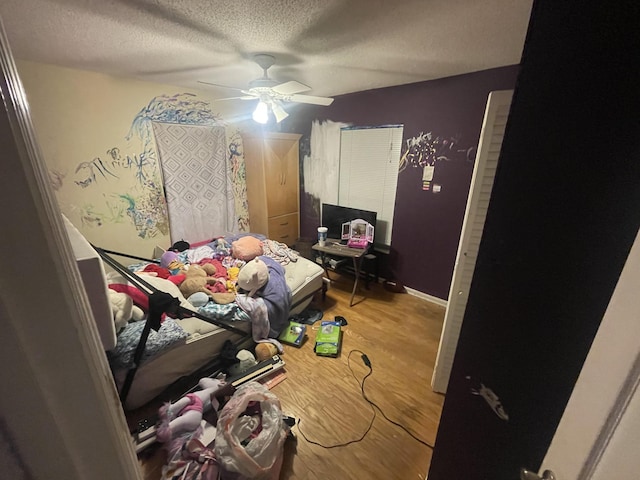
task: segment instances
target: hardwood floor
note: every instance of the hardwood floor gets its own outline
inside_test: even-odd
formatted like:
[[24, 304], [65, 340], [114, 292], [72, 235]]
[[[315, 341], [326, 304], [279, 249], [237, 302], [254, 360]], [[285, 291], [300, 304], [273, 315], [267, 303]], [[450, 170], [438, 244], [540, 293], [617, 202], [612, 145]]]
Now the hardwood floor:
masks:
[[[431, 459], [431, 449], [417, 441], [400, 428], [387, 421], [378, 410], [370, 430], [361, 441], [346, 446], [327, 449], [307, 442], [302, 433], [310, 440], [329, 446], [360, 438], [367, 429], [373, 415], [373, 409], [362, 396], [360, 384], [369, 370], [363, 363], [360, 352], [365, 352], [372, 365], [372, 373], [365, 382], [364, 392], [390, 419], [403, 425], [417, 437], [433, 446], [445, 396], [431, 392], [430, 383], [445, 312], [444, 308], [407, 294], [387, 292], [381, 284], [371, 284], [369, 290], [360, 287], [354, 307], [348, 307], [353, 278], [332, 273], [333, 282], [324, 301], [318, 296], [311, 305], [324, 311], [324, 320], [332, 320], [337, 315], [344, 316], [348, 323], [343, 329], [342, 349], [338, 358], [317, 357], [313, 351], [316, 324], [310, 329], [307, 341], [301, 348], [286, 346], [282, 357], [286, 363], [287, 379], [271, 389], [280, 399], [284, 413], [301, 421], [292, 429], [295, 439], [286, 442], [281, 480], [408, 479], [424, 479]], [[155, 447], [144, 452], [140, 460], [146, 480], [158, 480], [165, 458], [162, 449]]]

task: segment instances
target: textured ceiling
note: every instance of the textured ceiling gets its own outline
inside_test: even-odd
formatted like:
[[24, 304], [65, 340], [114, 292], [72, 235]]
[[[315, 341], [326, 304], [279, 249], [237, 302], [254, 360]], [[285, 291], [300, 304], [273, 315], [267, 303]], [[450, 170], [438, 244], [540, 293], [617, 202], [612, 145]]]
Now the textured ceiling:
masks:
[[0, 13], [16, 58], [200, 89], [207, 88], [215, 99], [235, 93], [215, 87], [203, 87], [197, 80], [244, 88], [252, 80], [261, 76], [263, 71], [250, 59], [254, 53], [267, 52], [276, 56], [276, 63], [268, 74], [278, 81], [296, 80], [312, 87], [309, 94], [330, 96], [381, 87], [404, 84], [519, 63], [533, 0], [234, 0], [1, 0]]

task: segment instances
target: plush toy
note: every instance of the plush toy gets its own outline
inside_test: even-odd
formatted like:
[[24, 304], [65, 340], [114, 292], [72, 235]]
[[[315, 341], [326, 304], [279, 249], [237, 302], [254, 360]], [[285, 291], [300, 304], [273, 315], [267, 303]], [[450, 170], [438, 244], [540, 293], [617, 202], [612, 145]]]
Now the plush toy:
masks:
[[196, 264], [192, 264], [184, 271], [185, 279], [179, 286], [181, 293], [187, 298], [197, 292], [202, 292], [212, 297], [212, 293], [205, 285], [217, 283], [216, 279], [208, 276], [205, 270], [200, 266]]
[[256, 293], [259, 290], [266, 285], [269, 280], [269, 270], [265, 263], [259, 258], [255, 258], [244, 265], [240, 270], [237, 281], [237, 285], [245, 291], [249, 297], [253, 297]]
[[168, 268], [172, 261], [178, 261], [178, 254], [173, 251], [167, 251], [163, 253], [161, 257], [160, 262], [161, 267]]
[[200, 292], [204, 293], [213, 299], [213, 301], [219, 304], [225, 304], [233, 302], [235, 297], [232, 293], [212, 292], [206, 285], [214, 285], [217, 283], [223, 281], [212, 277], [208, 276], [206, 270], [201, 266], [197, 264], [191, 264], [185, 272], [185, 280], [178, 286], [185, 298], [188, 298], [195, 293]]
[[261, 342], [256, 345], [255, 350], [255, 356], [257, 361], [260, 362], [271, 358], [275, 355], [278, 354], [278, 350], [276, 346], [272, 343], [266, 342]]
[[168, 403], [162, 406], [159, 411], [160, 422], [156, 432], [156, 439], [163, 444], [169, 441], [174, 437], [183, 433], [190, 433], [195, 431], [199, 426], [204, 414], [212, 408], [217, 411], [219, 404], [215, 394], [222, 392], [226, 384], [221, 380], [205, 377], [200, 379], [199, 384], [200, 390], [188, 394], [178, 400], [174, 404]]
[[201, 265], [202, 269], [206, 272], [207, 275], [211, 277], [215, 277], [217, 272], [216, 268], [213, 264], [209, 263], [205, 263]]
[[237, 375], [245, 371], [251, 367], [256, 365], [257, 363], [255, 356], [249, 350], [244, 349], [237, 351], [236, 358], [239, 361], [232, 365], [227, 369], [227, 373], [232, 376]]
[[210, 299], [208, 295], [203, 292], [196, 292], [187, 298], [187, 301], [193, 305], [195, 307], [200, 307], [206, 305]]
[[240, 270], [240, 268], [236, 267], [231, 267], [227, 269], [227, 274], [228, 278], [226, 282], [227, 291], [231, 293], [237, 293], [237, 281]]
[[121, 330], [130, 320], [139, 321], [144, 317], [144, 312], [139, 307], [135, 306], [131, 297], [125, 293], [118, 292], [110, 288], [108, 289], [109, 299], [113, 315], [115, 327], [117, 332]]

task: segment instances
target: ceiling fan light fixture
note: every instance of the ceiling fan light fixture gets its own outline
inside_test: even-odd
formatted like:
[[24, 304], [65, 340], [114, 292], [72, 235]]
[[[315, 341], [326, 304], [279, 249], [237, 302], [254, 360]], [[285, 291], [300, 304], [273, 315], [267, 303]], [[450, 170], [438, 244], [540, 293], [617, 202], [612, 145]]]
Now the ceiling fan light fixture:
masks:
[[273, 102], [271, 106], [272, 107], [272, 111], [275, 117], [277, 123], [279, 123], [283, 120], [289, 116], [289, 115], [279, 103], [275, 102]]
[[255, 122], [262, 124], [267, 124], [268, 120], [269, 109], [267, 104], [261, 100], [256, 107], [253, 113], [252, 117]]

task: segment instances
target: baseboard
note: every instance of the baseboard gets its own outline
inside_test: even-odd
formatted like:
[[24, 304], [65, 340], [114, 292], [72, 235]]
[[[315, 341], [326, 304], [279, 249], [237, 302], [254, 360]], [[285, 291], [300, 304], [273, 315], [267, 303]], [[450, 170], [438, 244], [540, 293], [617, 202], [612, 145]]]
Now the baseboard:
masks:
[[449, 301], [427, 294], [408, 287], [405, 287], [407, 293], [431, 302], [440, 306], [447, 307]]

